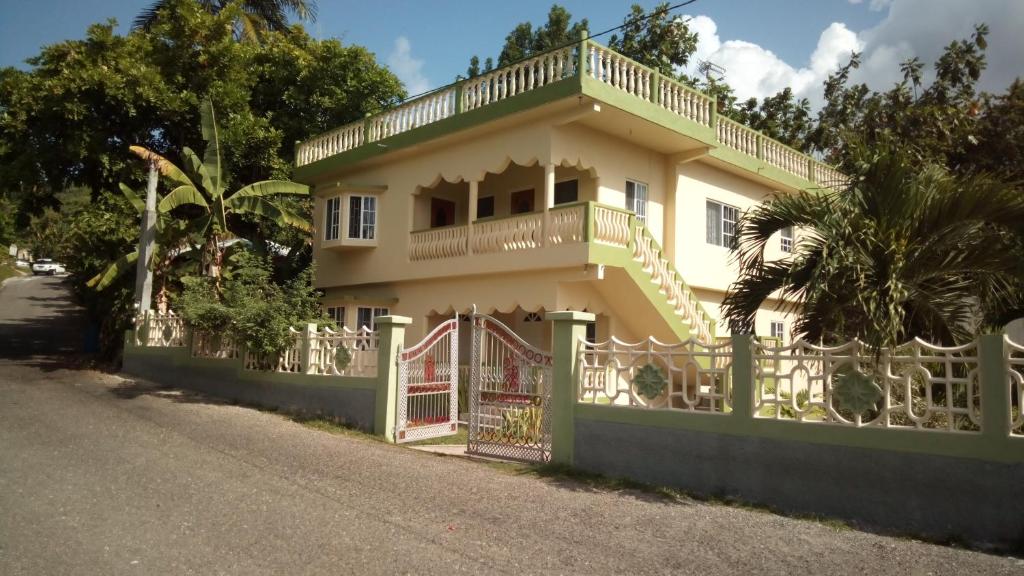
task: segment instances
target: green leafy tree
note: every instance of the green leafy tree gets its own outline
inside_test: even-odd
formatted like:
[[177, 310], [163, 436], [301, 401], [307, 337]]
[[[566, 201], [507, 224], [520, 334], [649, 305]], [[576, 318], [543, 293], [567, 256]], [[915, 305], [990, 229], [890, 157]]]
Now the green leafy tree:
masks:
[[608, 44], [610, 48], [644, 65], [654, 69], [667, 76], [674, 77], [681, 77], [677, 70], [687, 65], [692, 54], [696, 51], [698, 35], [690, 31], [686, 22], [679, 16], [669, 11], [670, 3], [664, 2], [657, 5], [648, 13], [640, 6], [636, 4], [632, 5], [630, 13], [624, 18], [622, 30], [611, 36]]
[[[198, 0], [199, 5], [205, 10], [215, 15], [232, 6], [237, 6], [242, 9], [235, 15], [235, 23], [239, 37], [252, 41], [258, 41], [266, 31], [286, 32], [289, 30], [288, 15], [293, 14], [301, 20], [316, 21], [316, 2], [312, 0]], [[177, 0], [157, 0], [136, 17], [132, 27], [139, 29], [151, 29], [165, 12], [173, 12], [177, 7]]]
[[[723, 303], [723, 315], [737, 331], [751, 332], [757, 310], [769, 300], [780, 299], [780, 307], [797, 315], [794, 332], [813, 341], [836, 342], [858, 337], [875, 346], [894, 346], [914, 336], [948, 344], [968, 341], [982, 318], [994, 318], [1018, 305], [1014, 288], [1024, 276], [1024, 263], [1019, 256], [1024, 245], [1024, 193], [986, 175], [959, 176], [936, 164], [922, 165], [896, 141], [884, 140], [855, 146], [843, 170], [852, 177], [848, 188], [825, 193], [805, 192], [774, 197], [741, 217], [737, 231], [738, 244], [733, 250], [741, 272]], [[785, 228], [797, 229], [799, 238], [790, 257], [774, 261], [765, 260], [765, 249], [774, 234]]]
[[[309, 221], [275, 203], [272, 197], [280, 195], [308, 196], [308, 186], [290, 181], [272, 180], [257, 182], [242, 187], [228, 194], [224, 177], [225, 171], [219, 140], [215, 111], [211, 101], [204, 101], [202, 108], [202, 130], [206, 148], [202, 159], [187, 146], [182, 152], [188, 170], [183, 170], [155, 152], [139, 146], [131, 146], [131, 151], [145, 161], [154, 163], [161, 175], [175, 187], [159, 201], [158, 211], [165, 216], [174, 213], [185, 214], [188, 223], [185, 229], [203, 239], [202, 270], [212, 277], [219, 279], [223, 256], [222, 240], [232, 236], [229, 226], [229, 217], [250, 214], [269, 219], [281, 226], [290, 226], [309, 231]], [[138, 258], [137, 250], [118, 258], [104, 273], [90, 280], [89, 284], [101, 290], [115, 278], [127, 272]], [[126, 195], [131, 193], [124, 187]]]
[[[586, 19], [573, 23], [571, 14], [563, 7], [554, 3], [548, 13], [547, 22], [535, 29], [530, 21], [517, 24], [507, 36], [497, 61], [497, 67], [502, 67], [539, 53], [580, 40], [581, 32], [588, 29], [588, 23]], [[493, 69], [491, 58], [487, 58], [484, 68], [480, 69], [480, 60], [478, 56], [472, 56], [467, 73], [470, 78]]]
[[806, 151], [810, 149], [810, 137], [815, 125], [810, 110], [810, 104], [806, 98], [797, 99], [788, 87], [773, 96], [765, 98], [759, 102], [756, 98], [751, 98], [734, 108], [729, 107], [727, 113], [732, 119], [761, 132], [767, 136], [799, 150]]
[[808, 139], [811, 146], [835, 164], [844, 161], [852, 151], [850, 140], [871, 145], [883, 139], [892, 139], [909, 150], [922, 161], [938, 163], [960, 173], [968, 173], [976, 168], [975, 154], [980, 134], [978, 116], [980, 105], [976, 84], [986, 66], [984, 53], [987, 46], [988, 26], [979, 24], [970, 38], [951, 42], [934, 65], [935, 79], [927, 86], [922, 85], [923, 65], [916, 57], [901, 64], [903, 80], [887, 92], [871, 91], [865, 83], [849, 85], [851, 73], [860, 66], [861, 57], [856, 53], [848, 63], [831, 75], [824, 84], [825, 105], [818, 114], [817, 124]]
[[230, 273], [226, 275], [222, 289], [218, 290], [212, 279], [205, 277], [189, 277], [184, 279], [184, 289], [174, 306], [189, 325], [197, 329], [214, 334], [228, 333], [254, 353], [273, 358], [293, 344], [289, 328], [311, 322], [330, 324], [321, 311], [319, 295], [312, 287], [312, 272], [307, 269], [292, 279], [280, 284], [274, 281], [271, 262], [243, 249], [230, 257]]

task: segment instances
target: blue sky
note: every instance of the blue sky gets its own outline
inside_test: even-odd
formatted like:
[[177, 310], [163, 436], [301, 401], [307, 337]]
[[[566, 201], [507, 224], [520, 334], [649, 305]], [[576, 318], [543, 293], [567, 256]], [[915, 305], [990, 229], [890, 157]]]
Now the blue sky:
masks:
[[[1023, 74], [1017, 61], [1024, 48], [1016, 27], [1024, 25], [1024, 0], [701, 0], [679, 12], [696, 18], [690, 24], [701, 33], [701, 55], [727, 67], [727, 79], [741, 96], [764, 96], [788, 85], [814, 100], [820, 96], [820, 84], [828, 72], [847, 59], [851, 49], [864, 49], [866, 64], [861, 76], [881, 88], [894, 81], [897, 61], [915, 54], [930, 63], [948, 41], [968, 34], [975, 21], [987, 21], [992, 27], [990, 69], [983, 81], [996, 89], [1004, 88], [1013, 77]], [[508, 31], [519, 21], [544, 22], [551, 0], [482, 1], [450, 0], [378, 0], [374, 1], [320, 0], [318, 22], [309, 26], [312, 34], [366, 46], [407, 83], [411, 92], [443, 85], [463, 73], [471, 55], [496, 56]], [[141, 0], [0, 0], [0, 66], [25, 67], [24, 59], [37, 53], [41, 45], [83, 36], [88, 24], [112, 17], [119, 21], [124, 32], [133, 17], [150, 2]], [[568, 0], [561, 2], [576, 18], [588, 17], [593, 31], [603, 30], [621, 23], [632, 2], [600, 0]], [[656, 0], [641, 0], [637, 2], [649, 10]]]

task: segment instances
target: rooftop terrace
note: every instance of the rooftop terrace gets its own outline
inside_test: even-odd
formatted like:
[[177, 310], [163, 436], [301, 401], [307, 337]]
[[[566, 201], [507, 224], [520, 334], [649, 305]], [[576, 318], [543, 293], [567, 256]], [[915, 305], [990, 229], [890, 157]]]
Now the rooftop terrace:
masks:
[[[741, 124], [718, 115], [715, 98], [665, 76], [592, 40], [583, 39], [579, 42], [457, 83], [403, 103], [394, 108], [319, 135], [299, 144], [296, 150], [296, 161], [300, 176], [313, 174], [338, 163], [325, 161], [333, 158], [355, 161], [562, 98], [584, 94], [690, 136], [708, 145], [710, 156], [795, 187], [829, 186], [841, 180], [841, 175], [832, 167]], [[387, 146], [365, 146], [378, 142]]]

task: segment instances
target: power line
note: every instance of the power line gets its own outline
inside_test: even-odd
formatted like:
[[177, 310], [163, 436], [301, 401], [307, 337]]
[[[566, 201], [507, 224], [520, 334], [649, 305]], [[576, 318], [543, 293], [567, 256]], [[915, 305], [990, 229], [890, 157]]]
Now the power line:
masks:
[[[698, 0], [687, 0], [682, 2], [625, 22], [619, 25], [596, 34], [588, 35], [588, 39], [597, 38], [627, 27], [695, 3]], [[524, 61], [538, 57], [548, 53], [553, 52], [578, 44], [580, 40], [575, 40], [563, 44], [540, 52], [534, 53], [520, 59], [507, 64], [502, 68], [509, 67]], [[444, 90], [459, 83], [461, 80], [456, 81], [406, 98], [400, 103], [395, 106], [399, 106], [423, 96]], [[689, 21], [689, 19], [682, 21], [685, 22]]]

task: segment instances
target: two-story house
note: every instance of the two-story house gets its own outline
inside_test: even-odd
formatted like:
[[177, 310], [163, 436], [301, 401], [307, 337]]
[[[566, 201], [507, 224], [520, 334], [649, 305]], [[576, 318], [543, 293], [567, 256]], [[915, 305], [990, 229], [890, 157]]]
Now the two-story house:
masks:
[[[832, 168], [717, 114], [714, 100], [585, 38], [576, 44], [453, 85], [299, 144], [297, 178], [314, 188], [316, 286], [325, 291], [324, 306], [331, 315], [350, 328], [373, 324], [373, 317], [390, 313], [413, 317], [413, 339], [454, 314], [476, 309], [497, 316], [528, 341], [546, 350], [552, 337], [544, 311], [585, 310], [598, 315], [591, 336], [673, 341], [694, 336], [707, 342], [728, 332], [719, 322], [721, 301], [737, 273], [728, 253], [738, 216], [746, 209], [773, 194], [818, 187], [839, 177]], [[757, 317], [758, 334], [781, 336], [789, 329], [785, 316], [769, 305]], [[783, 257], [795, 239], [785, 232], [772, 244], [770, 257]]]

